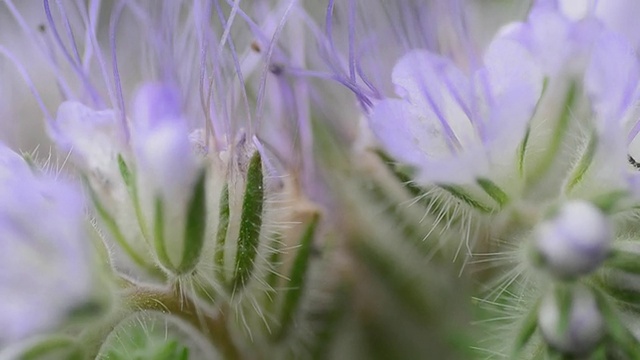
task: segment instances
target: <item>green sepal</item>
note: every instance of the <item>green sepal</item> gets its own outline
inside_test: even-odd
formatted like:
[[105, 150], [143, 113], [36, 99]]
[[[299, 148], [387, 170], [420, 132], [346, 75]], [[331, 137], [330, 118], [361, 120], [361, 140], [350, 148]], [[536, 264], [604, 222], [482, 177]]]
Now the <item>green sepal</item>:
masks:
[[557, 157], [568, 129], [572, 115], [573, 110], [578, 96], [578, 85], [576, 82], [572, 82], [567, 91], [564, 101], [562, 111], [556, 123], [547, 149], [543, 155], [541, 161], [530, 174], [531, 178], [527, 179], [529, 183], [535, 182], [544, 176], [551, 167]]
[[593, 289], [599, 309], [604, 319], [608, 341], [612, 342], [617, 347], [627, 354], [629, 359], [640, 359], [640, 343], [626, 326], [621, 322], [617, 313], [608, 299], [606, 294], [598, 289]]
[[428, 323], [436, 320], [438, 305], [435, 298], [431, 292], [427, 293], [425, 290], [429, 286], [416, 286], [416, 275], [401, 266], [397, 266], [398, 259], [375, 244], [374, 241], [368, 241], [364, 239], [358, 239], [352, 242], [352, 248], [358, 259], [362, 261], [383, 284], [388, 287], [389, 293], [394, 294], [402, 304], [404, 308], [413, 312], [423, 321]]
[[381, 150], [376, 150], [375, 152], [376, 154], [391, 173], [406, 189], [411, 195], [417, 197], [422, 197], [426, 191], [418, 186], [412, 181], [411, 176], [414, 171], [413, 169], [406, 170], [406, 168], [401, 168], [388, 154]]
[[312, 218], [301, 238], [300, 242], [300, 246], [295, 257], [289, 278], [290, 280], [288, 285], [290, 290], [286, 292], [280, 314], [280, 327], [275, 339], [280, 339], [286, 335], [293, 321], [295, 313], [299, 305], [301, 297], [305, 288], [305, 282], [314, 237], [319, 220], [319, 214], [315, 213]]
[[191, 199], [189, 203], [185, 227], [182, 258], [181, 262], [177, 269], [178, 273], [181, 274], [191, 271], [199, 262], [205, 238], [206, 222], [207, 209], [206, 202], [206, 172], [202, 171], [194, 187]]
[[[524, 178], [525, 174], [525, 162], [527, 151], [527, 147], [530, 139], [531, 131], [531, 127], [532, 126], [528, 125], [524, 135], [523, 140], [518, 148], [518, 157], [517, 164], [518, 172], [521, 178]], [[549, 79], [548, 77], [544, 77], [543, 83], [542, 90], [535, 107], [534, 112], [532, 118], [537, 113], [541, 102], [548, 89]]]
[[605, 214], [609, 215], [615, 212], [616, 206], [620, 201], [624, 199], [629, 195], [627, 191], [621, 190], [615, 190], [604, 194], [598, 195], [589, 200]]
[[333, 344], [340, 335], [341, 327], [348, 313], [351, 293], [349, 284], [341, 283], [333, 292], [330, 302], [327, 306], [310, 313], [308, 315], [309, 320], [314, 323], [315, 335], [315, 341], [311, 344], [310, 353], [310, 358], [314, 360], [327, 360]]
[[214, 261], [218, 277], [223, 283], [225, 280], [224, 263], [225, 247], [226, 239], [228, 231], [230, 216], [229, 189], [228, 184], [225, 184], [223, 188], [220, 196], [219, 217], [218, 226], [216, 234], [216, 244], [214, 256]]
[[493, 209], [489, 206], [483, 203], [476, 199], [460, 186], [447, 184], [436, 184], [441, 188], [446, 191], [454, 197], [462, 201], [471, 207], [483, 213], [492, 213]]
[[167, 252], [165, 240], [164, 223], [164, 205], [162, 199], [158, 196], [155, 201], [154, 214], [154, 242], [156, 253], [161, 264], [167, 269], [172, 270], [176, 270], [171, 262]]
[[118, 161], [118, 165], [121, 176], [126, 186], [130, 189], [134, 186], [135, 182], [133, 175], [121, 154], [118, 154], [117, 161]]
[[483, 178], [476, 179], [479, 186], [493, 199], [502, 207], [509, 202], [509, 196], [498, 186], [494, 182], [489, 179]]
[[119, 170], [123, 181], [127, 189], [129, 195], [133, 204], [135, 214], [141, 231], [145, 241], [148, 241], [148, 231], [147, 224], [143, 215], [139, 199], [137, 186], [135, 179], [135, 175], [129, 168], [121, 154], [118, 154], [118, 158], [117, 158]]
[[537, 301], [531, 308], [521, 323], [520, 328], [517, 334], [515, 342], [513, 354], [512, 358], [518, 358], [518, 356], [529, 342], [538, 326], [538, 313], [540, 302], [541, 301]]
[[594, 132], [591, 136], [586, 148], [579, 161], [577, 165], [573, 170], [565, 186], [565, 193], [569, 193], [573, 188], [583, 180], [585, 175], [591, 164], [595, 155], [598, 142], [597, 136]]
[[605, 266], [617, 269], [626, 272], [640, 275], [640, 254], [634, 253], [629, 252], [617, 249], [614, 249], [606, 261]]
[[570, 285], [566, 284], [558, 283], [554, 289], [554, 300], [559, 312], [558, 331], [561, 334], [565, 333], [569, 327], [572, 309], [573, 299], [573, 294], [571, 290]]
[[523, 140], [518, 149], [518, 164], [517, 162], [518, 172], [520, 176], [520, 177], [524, 177], [525, 173], [525, 158], [528, 142], [530, 138], [531, 130], [530, 126], [527, 126], [527, 127]]
[[258, 248], [262, 223], [262, 215], [264, 203], [264, 191], [262, 161], [259, 152], [255, 152], [251, 159], [247, 173], [247, 179], [243, 202], [237, 246], [233, 284], [234, 291], [243, 287], [249, 279], [254, 269], [254, 263]]
[[[89, 185], [87, 187], [90, 197], [98, 214], [117, 243], [135, 264], [146, 270], [149, 274], [155, 277], [162, 277], [162, 275], [155, 266], [150, 264], [139, 254], [135, 251], [118, 226], [116, 221], [102, 204], [93, 190]], [[86, 178], [84, 183], [87, 183]]]

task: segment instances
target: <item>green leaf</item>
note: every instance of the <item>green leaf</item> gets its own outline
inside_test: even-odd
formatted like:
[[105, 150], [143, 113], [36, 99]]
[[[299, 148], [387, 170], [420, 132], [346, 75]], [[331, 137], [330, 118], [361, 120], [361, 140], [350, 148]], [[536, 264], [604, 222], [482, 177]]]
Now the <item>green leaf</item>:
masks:
[[224, 268], [225, 245], [229, 224], [230, 215], [229, 192], [228, 184], [225, 184], [220, 195], [219, 218], [218, 226], [216, 236], [216, 246], [214, 256], [214, 261], [216, 266], [216, 270], [219, 278], [223, 283], [225, 281]]
[[196, 266], [199, 261], [205, 238], [206, 222], [207, 209], [206, 202], [206, 172], [202, 171], [195, 185], [191, 199], [189, 204], [186, 222], [183, 253], [181, 262], [177, 269], [180, 274], [189, 272]]
[[238, 240], [233, 285], [234, 291], [243, 287], [251, 276], [258, 247], [262, 223], [262, 214], [264, 202], [264, 190], [262, 164], [261, 158], [259, 152], [255, 152], [250, 161], [247, 176], [246, 188], [244, 195]]
[[319, 214], [315, 213], [312, 218], [301, 238], [300, 245], [292, 266], [289, 285], [290, 289], [285, 296], [280, 316], [280, 332], [276, 335], [276, 339], [280, 339], [286, 335], [291, 325], [305, 287], [305, 280], [315, 233], [319, 220]]
[[493, 199], [502, 207], [509, 202], [509, 198], [507, 194], [503, 190], [490, 180], [485, 178], [478, 178], [476, 181], [481, 188]]

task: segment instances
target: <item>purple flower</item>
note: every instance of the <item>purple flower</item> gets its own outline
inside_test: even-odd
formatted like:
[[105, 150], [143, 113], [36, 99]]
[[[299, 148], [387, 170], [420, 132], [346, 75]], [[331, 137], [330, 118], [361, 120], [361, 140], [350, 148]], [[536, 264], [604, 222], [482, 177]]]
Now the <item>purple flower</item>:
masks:
[[0, 143], [0, 235], [0, 296], [2, 300], [2, 309], [0, 313], [0, 344], [14, 341], [60, 326], [74, 308], [89, 300], [94, 288], [94, 272], [89, 240], [85, 229], [83, 200], [77, 189], [64, 182], [48, 176], [35, 176], [17, 154]]
[[511, 40], [497, 39], [491, 43], [484, 56], [484, 65], [467, 76], [450, 60], [427, 51], [412, 51], [401, 58], [393, 69], [392, 80], [401, 99], [384, 99], [376, 104], [372, 110], [369, 119], [373, 131], [385, 150], [400, 160], [418, 168], [416, 180], [422, 182], [468, 183], [481, 176], [489, 176], [491, 172], [511, 164], [518, 145], [522, 140], [542, 88], [543, 83], [542, 74], [524, 47]]

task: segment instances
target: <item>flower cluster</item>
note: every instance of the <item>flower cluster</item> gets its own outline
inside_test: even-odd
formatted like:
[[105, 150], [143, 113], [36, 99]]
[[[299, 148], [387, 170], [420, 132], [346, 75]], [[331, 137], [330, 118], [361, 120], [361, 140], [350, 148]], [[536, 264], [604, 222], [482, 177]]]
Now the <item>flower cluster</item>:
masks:
[[[20, 154], [0, 142], [0, 359], [329, 359], [338, 358], [547, 359], [640, 359], [640, 172], [635, 149], [639, 143], [640, 64], [633, 38], [612, 24], [605, 5], [595, 2], [576, 11], [567, 1], [535, 0], [523, 20], [503, 25], [487, 43], [474, 35], [470, 19], [484, 12], [461, 1], [432, 0], [299, 2], [294, 0], [242, 2], [238, 0], [118, 1], [44, 1], [38, 10], [7, 0], [0, 4], [30, 42], [43, 64], [20, 58], [13, 47], [0, 44], [0, 55], [19, 72], [41, 111], [51, 154], [44, 159], [39, 150]], [[34, 79], [39, 65], [46, 66], [56, 89], [45, 89]]]

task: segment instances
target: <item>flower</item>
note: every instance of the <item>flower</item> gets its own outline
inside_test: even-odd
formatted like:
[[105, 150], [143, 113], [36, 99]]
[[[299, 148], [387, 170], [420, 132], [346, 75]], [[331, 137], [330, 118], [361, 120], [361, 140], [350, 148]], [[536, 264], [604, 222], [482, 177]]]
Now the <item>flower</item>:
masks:
[[399, 60], [393, 71], [392, 78], [401, 99], [385, 99], [375, 104], [369, 116], [371, 128], [386, 151], [398, 159], [415, 167], [418, 171], [414, 180], [423, 184], [428, 182], [461, 184], [470, 183], [481, 177], [494, 177], [491, 173], [513, 165], [517, 147], [524, 137], [530, 119], [541, 92], [543, 83], [541, 72], [523, 47], [512, 41], [497, 38], [490, 46], [485, 53], [483, 66], [474, 70], [468, 77], [449, 59], [424, 51], [412, 51]]
[[94, 257], [87, 232], [82, 197], [76, 188], [64, 181], [48, 175], [36, 175], [19, 156], [0, 143], [0, 242], [0, 291], [3, 301], [3, 306], [0, 312], [0, 344], [7, 344], [44, 332], [54, 330], [68, 320], [73, 311], [91, 301], [95, 290], [96, 270], [93, 263]]

